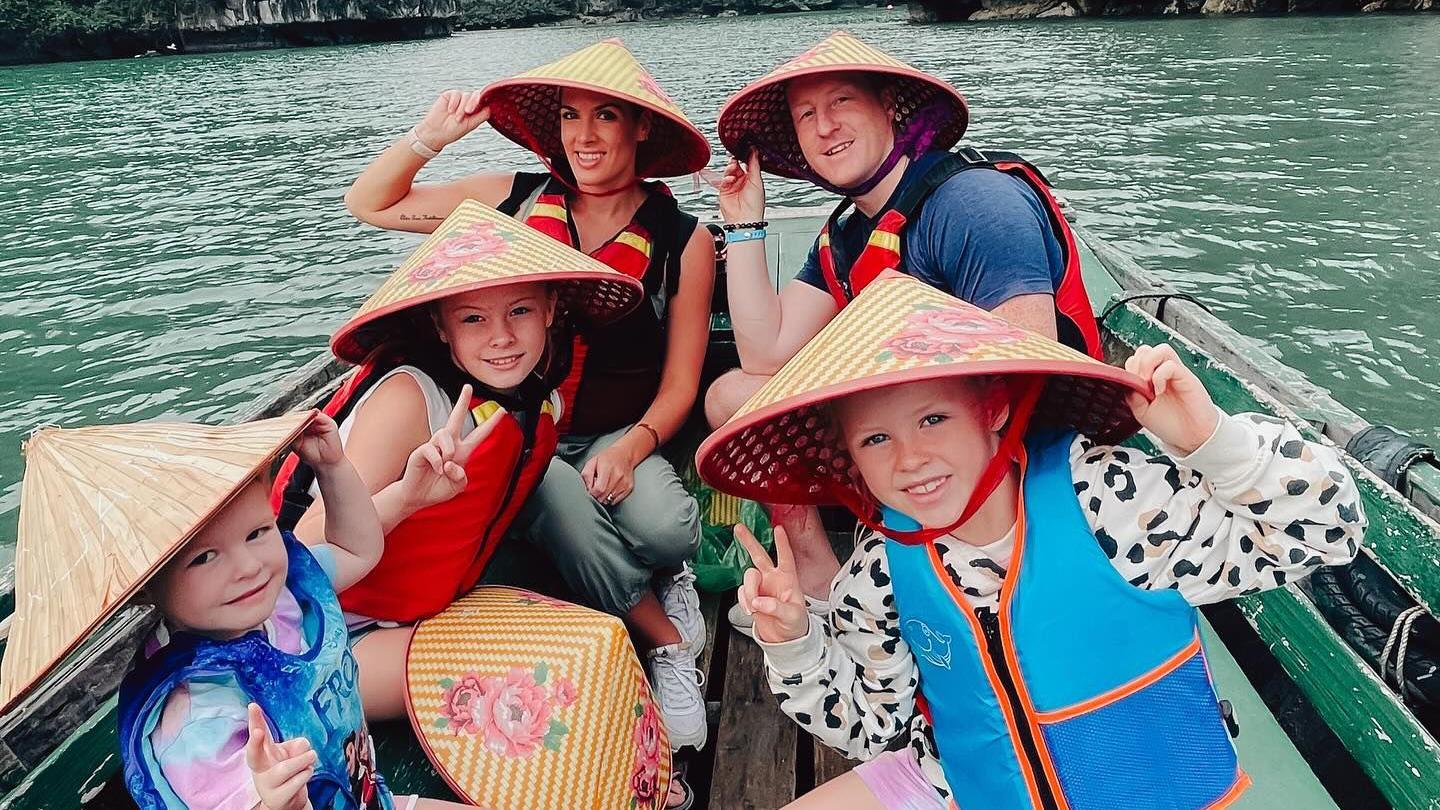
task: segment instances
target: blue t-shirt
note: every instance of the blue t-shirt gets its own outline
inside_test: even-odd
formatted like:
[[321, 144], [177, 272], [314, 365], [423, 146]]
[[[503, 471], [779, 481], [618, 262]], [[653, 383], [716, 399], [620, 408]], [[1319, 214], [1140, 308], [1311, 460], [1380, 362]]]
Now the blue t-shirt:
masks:
[[[1061, 246], [1050, 225], [1047, 207], [1023, 180], [997, 170], [982, 168], [961, 171], [937, 188], [902, 232], [902, 271], [988, 311], [1014, 297], [1027, 294], [1055, 294], [1066, 270]], [[839, 244], [850, 262], [859, 257], [877, 221], [853, 209], [831, 234], [832, 243]], [[918, 180], [945, 152], [931, 152], [912, 162], [885, 208], [889, 208], [908, 185]], [[818, 238], [797, 278], [821, 290], [828, 291], [818, 259]]]

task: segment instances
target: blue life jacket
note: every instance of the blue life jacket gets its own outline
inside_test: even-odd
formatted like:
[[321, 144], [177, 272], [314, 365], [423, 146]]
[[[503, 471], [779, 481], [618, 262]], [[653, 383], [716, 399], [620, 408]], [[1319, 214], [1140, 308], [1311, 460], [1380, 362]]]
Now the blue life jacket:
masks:
[[330, 579], [311, 553], [288, 532], [283, 533], [289, 564], [286, 584], [302, 609], [302, 633], [309, 647], [296, 656], [272, 647], [262, 629], [232, 640], [218, 641], [190, 632], [175, 632], [169, 643], [139, 664], [123, 681], [119, 696], [119, 736], [126, 786], [141, 809], [173, 810], [186, 807], [164, 778], [150, 744], [150, 734], [158, 723], [168, 695], [180, 684], [192, 680], [231, 676], [242, 692], [263, 709], [276, 741], [305, 737], [318, 754], [314, 772], [307, 789], [314, 810], [393, 810], [391, 795], [376, 770], [358, 688], [358, 668], [350, 649], [342, 612]]
[[[1075, 433], [1043, 432], [1030, 436], [1023, 486], [1024, 520], [1001, 594], [999, 612], [975, 612], [945, 571], [934, 544], [907, 545], [888, 539], [886, 547], [902, 634], [919, 666], [920, 707], [931, 724], [945, 777], [959, 808], [1186, 809], [1224, 806], [1250, 784], [1237, 762], [1200, 643], [1196, 610], [1175, 590], [1146, 591], [1129, 584], [1110, 564], [1083, 514], [1075, 492], [1068, 455]], [[902, 514], [887, 509], [884, 525], [902, 530], [920, 527]]]

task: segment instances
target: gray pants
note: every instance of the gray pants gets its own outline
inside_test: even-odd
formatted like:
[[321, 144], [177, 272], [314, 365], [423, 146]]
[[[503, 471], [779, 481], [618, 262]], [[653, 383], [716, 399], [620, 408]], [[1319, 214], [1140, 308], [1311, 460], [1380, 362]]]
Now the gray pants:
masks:
[[588, 494], [579, 472], [590, 458], [623, 436], [628, 428], [597, 436], [564, 435], [544, 477], [517, 517], [514, 528], [532, 544], [544, 549], [570, 588], [590, 606], [621, 617], [629, 612], [650, 589], [655, 570], [674, 570], [693, 556], [699, 544], [699, 509], [669, 462], [657, 453], [649, 456], [635, 468], [633, 493], [616, 505], [607, 507]]

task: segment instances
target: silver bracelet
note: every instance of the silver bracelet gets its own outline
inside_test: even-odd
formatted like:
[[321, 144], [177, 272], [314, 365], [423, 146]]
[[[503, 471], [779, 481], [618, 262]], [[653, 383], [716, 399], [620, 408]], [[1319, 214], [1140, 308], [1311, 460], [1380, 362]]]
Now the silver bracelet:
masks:
[[440, 154], [440, 150], [429, 147], [419, 136], [415, 128], [413, 126], [406, 136], [411, 150], [419, 156], [427, 160], [435, 158]]

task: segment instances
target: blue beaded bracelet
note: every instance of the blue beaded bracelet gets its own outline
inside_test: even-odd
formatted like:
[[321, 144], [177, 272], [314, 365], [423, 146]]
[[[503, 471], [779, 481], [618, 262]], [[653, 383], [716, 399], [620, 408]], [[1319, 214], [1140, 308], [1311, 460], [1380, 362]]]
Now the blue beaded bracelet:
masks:
[[730, 231], [725, 234], [725, 240], [726, 244], [731, 244], [741, 242], [756, 240], [763, 240], [767, 234], [766, 230], [762, 228], [755, 228], [755, 229], [736, 231]]

